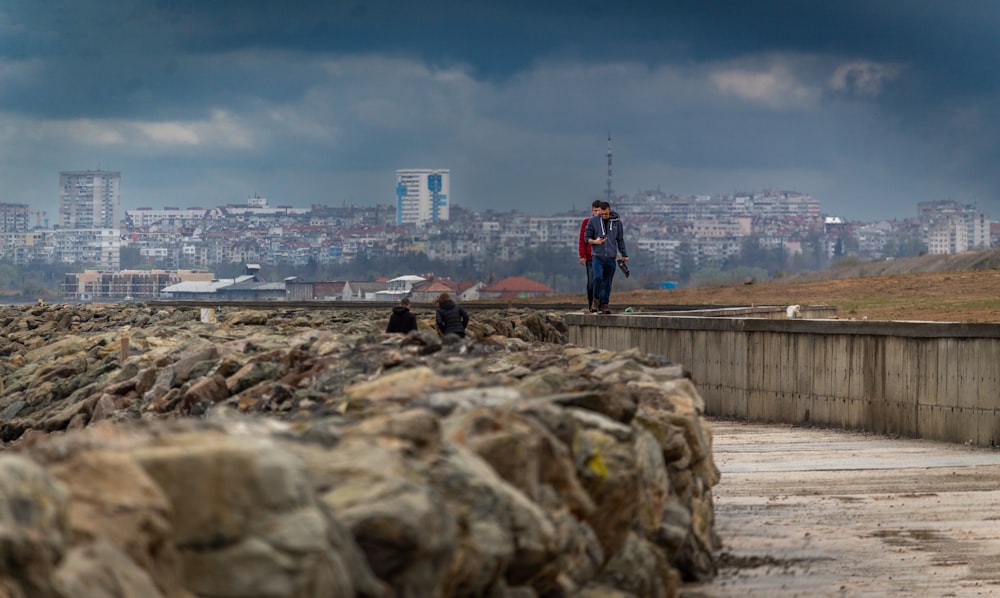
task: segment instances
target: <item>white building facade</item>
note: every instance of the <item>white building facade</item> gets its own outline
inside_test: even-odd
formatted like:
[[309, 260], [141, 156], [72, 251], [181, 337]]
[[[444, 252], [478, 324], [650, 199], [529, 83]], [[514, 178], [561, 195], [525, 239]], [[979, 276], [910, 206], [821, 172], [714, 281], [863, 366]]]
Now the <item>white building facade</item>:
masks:
[[60, 263], [68, 264], [79, 263], [105, 271], [114, 271], [120, 269], [120, 251], [122, 246], [121, 231], [117, 228], [104, 228], [82, 229], [72, 229], [51, 231], [52, 244], [55, 249], [55, 259]]
[[407, 224], [421, 225], [449, 220], [450, 190], [450, 169], [402, 169], [396, 171], [397, 182], [396, 186], [397, 206], [396, 224], [400, 225]]
[[126, 223], [129, 227], [146, 228], [159, 225], [163, 229], [171, 230], [182, 226], [202, 224], [209, 210], [193, 207], [184, 209], [174, 208], [165, 208], [161, 209], [141, 208], [134, 210], [125, 210]]

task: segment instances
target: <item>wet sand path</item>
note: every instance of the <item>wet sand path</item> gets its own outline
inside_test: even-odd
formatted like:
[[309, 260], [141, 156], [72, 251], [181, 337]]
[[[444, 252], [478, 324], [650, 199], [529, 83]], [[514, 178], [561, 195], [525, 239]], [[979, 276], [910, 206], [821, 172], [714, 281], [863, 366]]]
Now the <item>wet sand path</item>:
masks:
[[686, 584], [681, 593], [683, 598], [863, 596], [1000, 596], [1000, 450], [834, 430], [713, 420], [715, 458], [723, 479], [714, 490], [717, 530], [722, 540], [719, 576], [710, 584]]

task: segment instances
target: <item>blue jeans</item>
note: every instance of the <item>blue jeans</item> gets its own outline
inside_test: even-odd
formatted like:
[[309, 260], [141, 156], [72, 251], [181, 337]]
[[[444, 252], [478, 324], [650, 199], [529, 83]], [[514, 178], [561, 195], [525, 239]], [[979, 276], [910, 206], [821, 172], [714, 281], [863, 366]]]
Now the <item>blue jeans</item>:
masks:
[[588, 308], [592, 305], [594, 294], [594, 278], [593, 265], [591, 260], [587, 260], [585, 263], [587, 276], [587, 304]]
[[617, 267], [616, 260], [603, 260], [595, 257], [593, 260], [593, 298], [598, 299], [599, 305], [608, 305], [610, 296], [613, 278]]

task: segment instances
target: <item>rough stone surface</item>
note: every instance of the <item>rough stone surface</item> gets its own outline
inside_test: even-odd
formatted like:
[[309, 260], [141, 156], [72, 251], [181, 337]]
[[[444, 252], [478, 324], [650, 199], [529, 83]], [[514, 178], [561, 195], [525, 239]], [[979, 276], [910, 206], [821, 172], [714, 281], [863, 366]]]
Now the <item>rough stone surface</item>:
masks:
[[0, 455], [0, 591], [12, 596], [53, 596], [58, 591], [53, 578], [57, 566], [69, 546], [67, 518], [68, 500], [65, 488], [51, 477], [36, 463], [16, 455]]
[[0, 573], [0, 596], [324, 597], [329, 596], [674, 596], [682, 580], [710, 580], [716, 571], [712, 488], [719, 480], [701, 398], [680, 367], [661, 357], [630, 351], [618, 354], [565, 344], [565, 327], [559, 314], [524, 311], [474, 312], [467, 339], [436, 337], [428, 325], [432, 312], [419, 314], [421, 329], [405, 336], [383, 334], [388, 310], [227, 309], [218, 313], [218, 323], [201, 323], [199, 309], [134, 305], [10, 306], [0, 308], [0, 486], [3, 490], [0, 543], [7, 565]]

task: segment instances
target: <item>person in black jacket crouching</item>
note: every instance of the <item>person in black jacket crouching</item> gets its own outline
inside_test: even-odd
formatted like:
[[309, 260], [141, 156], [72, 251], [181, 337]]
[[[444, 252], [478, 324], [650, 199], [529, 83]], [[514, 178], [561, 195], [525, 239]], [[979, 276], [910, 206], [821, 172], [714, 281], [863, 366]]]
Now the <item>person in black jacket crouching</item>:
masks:
[[414, 314], [410, 312], [410, 300], [404, 297], [400, 300], [399, 305], [393, 307], [386, 329], [386, 333], [401, 333], [406, 334], [412, 330], [417, 330], [418, 327], [416, 318]]
[[438, 329], [442, 335], [450, 334], [454, 334], [460, 337], [465, 337], [465, 330], [469, 321], [469, 317], [466, 311], [452, 300], [448, 293], [442, 293], [437, 299], [436, 324]]

